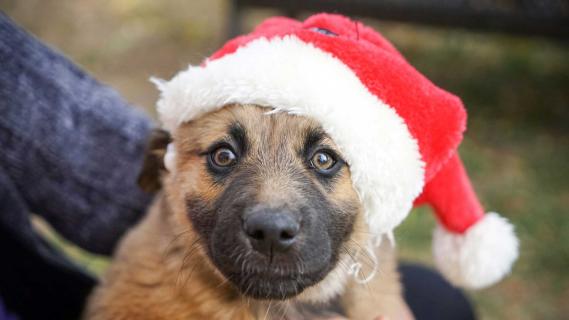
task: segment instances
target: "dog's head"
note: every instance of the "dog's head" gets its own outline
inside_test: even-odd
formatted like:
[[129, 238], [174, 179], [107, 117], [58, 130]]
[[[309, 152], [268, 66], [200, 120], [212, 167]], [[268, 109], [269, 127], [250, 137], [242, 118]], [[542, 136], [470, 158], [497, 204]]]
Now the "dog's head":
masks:
[[[317, 122], [305, 117], [282, 113], [267, 113], [269, 109], [253, 106], [230, 105], [180, 126], [173, 135], [176, 152], [175, 169], [166, 179], [165, 190], [179, 224], [186, 224], [193, 229], [211, 266], [236, 287], [241, 294], [259, 299], [285, 299], [299, 295], [309, 287], [320, 298], [334, 294], [343, 286], [351, 253], [365, 240], [365, 233], [353, 231], [363, 224], [361, 204], [352, 183], [349, 167], [335, 143], [322, 129]], [[168, 140], [163, 136], [156, 136], [163, 143], [155, 145], [164, 147]]]

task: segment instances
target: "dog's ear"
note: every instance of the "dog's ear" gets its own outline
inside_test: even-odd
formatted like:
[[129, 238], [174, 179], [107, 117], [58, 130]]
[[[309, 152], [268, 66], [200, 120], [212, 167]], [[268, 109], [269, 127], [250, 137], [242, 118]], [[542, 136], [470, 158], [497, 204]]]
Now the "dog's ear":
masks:
[[161, 179], [162, 174], [167, 171], [164, 165], [164, 156], [166, 152], [168, 144], [172, 141], [170, 134], [166, 131], [161, 129], [154, 129], [151, 134], [147, 145], [145, 159], [140, 173], [138, 179], [139, 186], [146, 192], [155, 192], [161, 189], [162, 186]]

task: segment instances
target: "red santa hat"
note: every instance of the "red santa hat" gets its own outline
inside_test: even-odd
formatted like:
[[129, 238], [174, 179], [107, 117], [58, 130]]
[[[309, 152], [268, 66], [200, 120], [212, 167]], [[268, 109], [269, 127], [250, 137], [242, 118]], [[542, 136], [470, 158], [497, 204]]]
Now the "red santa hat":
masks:
[[439, 225], [434, 234], [434, 256], [439, 269], [454, 284], [472, 288], [480, 288], [494, 283], [507, 274], [517, 257], [518, 243], [512, 227], [507, 220], [494, 213], [485, 214], [472, 188], [457, 152], [466, 123], [466, 114], [460, 99], [436, 86], [411, 66], [387, 40], [370, 28], [339, 15], [318, 14], [302, 22], [286, 18], [271, 18], [262, 23], [252, 33], [232, 39], [200, 66], [191, 66], [167, 82], [156, 82], [162, 94], [158, 104], [158, 113], [165, 129], [172, 131], [182, 123], [232, 103], [253, 104], [285, 112], [307, 116], [317, 120], [337, 144], [349, 165], [354, 186], [362, 202], [370, 232], [377, 235], [389, 233], [406, 217], [414, 205], [429, 204], [434, 208]]

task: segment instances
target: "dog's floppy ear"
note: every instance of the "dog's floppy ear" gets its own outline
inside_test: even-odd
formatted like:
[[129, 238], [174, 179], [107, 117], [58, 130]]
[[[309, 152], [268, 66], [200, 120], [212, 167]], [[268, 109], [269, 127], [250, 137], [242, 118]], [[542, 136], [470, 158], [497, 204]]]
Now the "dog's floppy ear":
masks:
[[168, 144], [172, 141], [170, 134], [166, 131], [161, 129], [154, 129], [151, 134], [147, 145], [145, 159], [140, 173], [138, 179], [139, 186], [146, 192], [155, 192], [161, 189], [162, 184], [161, 181], [161, 175], [167, 171], [164, 165], [164, 156], [166, 152]]

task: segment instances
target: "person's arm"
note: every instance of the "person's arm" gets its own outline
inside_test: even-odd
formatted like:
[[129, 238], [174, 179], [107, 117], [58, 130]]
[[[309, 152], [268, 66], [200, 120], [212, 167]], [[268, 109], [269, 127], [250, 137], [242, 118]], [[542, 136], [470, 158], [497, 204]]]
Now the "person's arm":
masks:
[[130, 106], [113, 90], [99, 83], [60, 54], [49, 48], [15, 25], [10, 19], [0, 12], [0, 168], [7, 173], [19, 190], [32, 212], [42, 216], [62, 235], [83, 248], [96, 253], [109, 254], [124, 231], [136, 221], [148, 204], [151, 195], [143, 193], [136, 184], [137, 176], [141, 166], [146, 140], [152, 126], [150, 119]]

